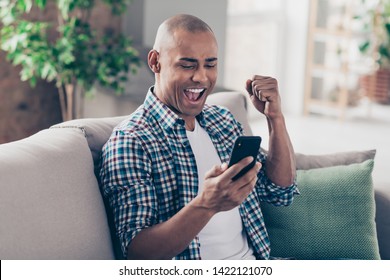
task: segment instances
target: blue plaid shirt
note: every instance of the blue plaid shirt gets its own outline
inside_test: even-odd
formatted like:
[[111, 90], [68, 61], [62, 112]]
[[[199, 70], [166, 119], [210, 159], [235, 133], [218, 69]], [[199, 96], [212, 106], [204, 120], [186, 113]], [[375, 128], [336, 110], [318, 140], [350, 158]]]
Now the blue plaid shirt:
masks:
[[[140, 107], [125, 121], [115, 128], [110, 138], [103, 148], [102, 157], [101, 178], [103, 194], [108, 201], [113, 213], [116, 232], [120, 241], [124, 257], [127, 257], [127, 246], [136, 235], [143, 229], [168, 220], [193, 199], [198, 195], [198, 179], [196, 161], [186, 134], [184, 119], [180, 118], [164, 104], [149, 90], [144, 104]], [[256, 187], [239, 207], [240, 215], [250, 243], [258, 259], [268, 259], [270, 255], [270, 244], [259, 202], [266, 201], [276, 205], [288, 205], [293, 201], [293, 196], [297, 191], [295, 184], [285, 188], [278, 187], [267, 178], [263, 169], [259, 173]], [[235, 140], [242, 132], [241, 126], [227, 109], [216, 106], [210, 106], [206, 104], [203, 110], [197, 117], [198, 122], [209, 134], [222, 162], [227, 162]], [[196, 236], [184, 251], [177, 255], [174, 259], [200, 259], [199, 240]], [[266, 161], [266, 156], [260, 152], [257, 160], [262, 162]]]

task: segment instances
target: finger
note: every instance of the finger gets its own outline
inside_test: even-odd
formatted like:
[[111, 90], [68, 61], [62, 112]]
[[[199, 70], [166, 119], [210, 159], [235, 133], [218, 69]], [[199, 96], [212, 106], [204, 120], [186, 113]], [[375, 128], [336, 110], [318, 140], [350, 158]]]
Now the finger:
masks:
[[270, 102], [274, 102], [278, 101], [279, 97], [277, 92], [273, 91], [262, 90], [261, 94], [261, 98], [266, 101]]
[[252, 88], [254, 87], [258, 87], [259, 89], [266, 90], [277, 90], [278, 86], [276, 80], [272, 81], [261, 81], [257, 80], [252, 82]]
[[220, 170], [223, 172], [227, 170], [228, 166], [228, 164], [226, 163], [224, 163], [220, 166]]
[[237, 174], [244, 168], [250, 164], [254, 159], [253, 157], [249, 156], [250, 157], [246, 157], [235, 164], [233, 165], [224, 172], [224, 175], [229, 178], [229, 179], [234, 177]]
[[227, 165], [225, 164], [221, 164], [223, 165], [214, 165], [205, 175], [205, 179], [216, 177], [223, 173], [227, 168]]
[[260, 97], [261, 91], [260, 86], [256, 85], [252, 85], [252, 94], [256, 96], [256, 97], [260, 99]]
[[246, 89], [248, 93], [252, 96], [253, 95], [252, 88], [252, 80], [248, 79], [246, 82]]
[[255, 79], [252, 80], [252, 84], [261, 84], [261, 85], [277, 87], [278, 83], [276, 79], [271, 77], [263, 77]]
[[243, 187], [252, 182], [256, 182], [257, 181], [257, 177], [261, 167], [261, 163], [257, 162], [256, 162], [255, 166], [250, 169], [247, 173], [240, 178], [236, 180], [237, 185], [239, 185], [242, 187]]
[[262, 95], [263, 91], [260, 86], [257, 85], [252, 88], [254, 88], [253, 93], [259, 100], [264, 102], [267, 100], [265, 99], [264, 99]]
[[253, 190], [255, 187], [257, 179], [253, 179], [252, 181], [236, 190], [235, 194], [234, 194], [240, 202], [240, 204], [242, 203]]
[[267, 76], [255, 75], [253, 76], [252, 77], [252, 81], [259, 80], [266, 80], [270, 78], [270, 77]]
[[259, 94], [259, 99], [264, 102], [268, 101], [272, 101], [271, 100], [272, 95], [276, 94], [267, 90], [261, 90]]
[[271, 95], [277, 96], [278, 94], [278, 89], [276, 85], [272, 85], [255, 83], [253, 85], [252, 83], [253, 93], [254, 95], [263, 101], [266, 101], [266, 97], [273, 96]]
[[262, 100], [262, 91], [265, 90], [263, 86], [258, 84], [252, 84], [253, 93], [259, 100], [264, 101], [266, 100]]
[[276, 79], [272, 77], [267, 76], [255, 75], [252, 77], [252, 81], [264, 81], [262, 82], [271, 81], [276, 81]]
[[265, 102], [270, 101], [270, 99], [269, 98], [277, 94], [275, 91], [268, 90], [258, 86], [255, 86], [254, 94], [260, 101]]

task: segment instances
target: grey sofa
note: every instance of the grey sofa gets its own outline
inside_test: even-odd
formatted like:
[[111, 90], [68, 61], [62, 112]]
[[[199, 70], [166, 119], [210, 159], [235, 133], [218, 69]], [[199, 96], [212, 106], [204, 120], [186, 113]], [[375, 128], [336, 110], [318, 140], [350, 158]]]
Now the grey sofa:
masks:
[[[110, 135], [112, 128], [126, 117], [122, 117], [75, 120], [59, 124], [22, 140], [0, 145], [0, 259], [114, 259], [119, 257], [115, 253], [115, 237], [110, 233], [109, 216], [99, 190], [98, 180], [94, 172], [99, 162], [100, 150]], [[376, 190], [376, 225], [381, 259], [390, 259], [390, 228], [388, 215], [390, 211], [390, 189], [384, 190]], [[242, 94], [233, 92], [212, 94], [207, 103], [219, 104], [229, 108], [238, 120], [242, 123], [247, 134], [251, 134], [246, 114], [246, 100]], [[297, 155], [298, 165], [311, 158], [304, 155]], [[338, 156], [331, 156], [323, 161], [335, 160]], [[312, 162], [319, 159], [313, 157]]]

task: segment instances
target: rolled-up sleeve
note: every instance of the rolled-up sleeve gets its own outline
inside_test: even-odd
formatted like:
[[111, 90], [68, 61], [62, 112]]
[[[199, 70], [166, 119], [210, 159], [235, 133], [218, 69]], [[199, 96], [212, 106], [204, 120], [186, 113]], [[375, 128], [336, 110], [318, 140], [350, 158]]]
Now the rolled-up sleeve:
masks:
[[102, 152], [102, 163], [100, 173], [101, 184], [103, 195], [108, 202], [113, 215], [116, 233], [120, 241], [123, 256], [127, 258], [127, 248], [132, 239], [143, 229], [153, 225], [157, 223], [157, 201], [155, 189], [152, 183], [151, 176], [151, 167], [150, 160], [142, 146], [142, 144], [136, 137], [120, 132], [116, 132], [105, 145]]
[[260, 152], [258, 157], [258, 161], [262, 162], [263, 166], [258, 175], [258, 180], [256, 186], [256, 192], [258, 196], [259, 201], [264, 201], [272, 204], [276, 206], [287, 206], [291, 204], [293, 200], [294, 196], [300, 194], [296, 182], [296, 177], [291, 185], [286, 187], [282, 187], [276, 184], [270, 180], [266, 174], [265, 169], [266, 153]]

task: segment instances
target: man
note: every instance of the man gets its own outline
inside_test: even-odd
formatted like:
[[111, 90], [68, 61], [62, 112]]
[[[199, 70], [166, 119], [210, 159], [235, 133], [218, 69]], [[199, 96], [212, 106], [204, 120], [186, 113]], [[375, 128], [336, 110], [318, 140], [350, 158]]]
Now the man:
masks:
[[241, 126], [226, 109], [205, 105], [206, 98], [215, 85], [217, 77], [217, 43], [211, 28], [198, 18], [188, 15], [177, 15], [168, 19], [159, 26], [153, 49], [148, 54], [148, 65], [155, 75], [155, 85], [150, 88], [144, 103], [130, 118], [115, 128], [111, 137], [103, 148], [101, 173], [102, 189], [113, 211], [117, 234], [121, 242], [124, 256], [131, 259], [268, 259], [270, 255], [269, 241], [258, 201], [265, 201], [278, 205], [289, 205], [297, 191], [295, 183], [295, 167], [293, 151], [284, 122], [276, 80], [268, 77], [256, 76], [246, 82], [246, 88], [255, 107], [267, 117], [270, 135], [268, 157], [259, 152], [256, 165], [241, 178], [233, 182], [232, 178], [253, 159], [248, 157], [228, 169], [226, 165], [235, 140], [242, 132]]

